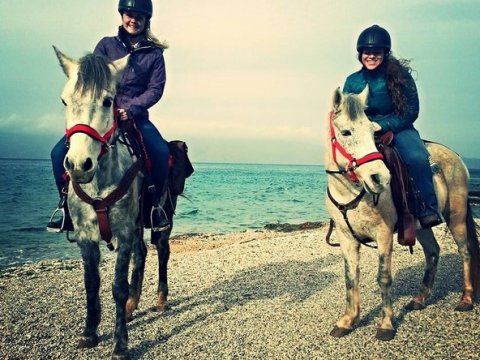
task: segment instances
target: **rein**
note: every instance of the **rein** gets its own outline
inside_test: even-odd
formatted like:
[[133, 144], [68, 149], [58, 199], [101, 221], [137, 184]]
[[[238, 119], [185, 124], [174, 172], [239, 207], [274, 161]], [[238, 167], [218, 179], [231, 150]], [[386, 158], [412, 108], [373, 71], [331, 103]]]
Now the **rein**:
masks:
[[[338, 167], [337, 156], [337, 151], [345, 158], [349, 161], [348, 164], [344, 170], [325, 170], [328, 175], [337, 174], [347, 175], [351, 181], [357, 184], [359, 180], [355, 172], [358, 167], [366, 163], [377, 160], [383, 160], [384, 158], [380, 152], [372, 152], [358, 159], [354, 158], [351, 154], [347, 152], [343, 146], [337, 141], [333, 123], [334, 117], [334, 113], [332, 110], [329, 115], [329, 124], [331, 148], [333, 159]], [[366, 194], [366, 190], [362, 188], [361, 192], [352, 200], [348, 203], [342, 204], [335, 200], [332, 195], [329, 188], [327, 186], [327, 195], [330, 200], [341, 213], [353, 237], [362, 244], [369, 247], [375, 248], [377, 247], [366, 244], [372, 240], [370, 239], [362, 239], [355, 233], [348, 219], [347, 212], [350, 210], [355, 209]], [[330, 238], [334, 225], [333, 219], [331, 219], [329, 229], [326, 238], [327, 244], [334, 246], [339, 246], [339, 244], [333, 244], [330, 242]], [[378, 204], [378, 196], [374, 197], [374, 204]]]

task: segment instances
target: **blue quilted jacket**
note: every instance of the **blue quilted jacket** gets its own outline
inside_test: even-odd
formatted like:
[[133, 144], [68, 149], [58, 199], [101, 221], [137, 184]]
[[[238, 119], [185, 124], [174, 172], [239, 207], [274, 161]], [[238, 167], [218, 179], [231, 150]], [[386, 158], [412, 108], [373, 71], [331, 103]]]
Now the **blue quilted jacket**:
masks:
[[131, 54], [128, 66], [119, 82], [117, 86], [117, 106], [126, 110], [130, 118], [137, 120], [149, 118], [148, 109], [159, 101], [163, 94], [166, 81], [166, 76], [163, 49], [160, 48], [147, 41], [141, 42], [137, 47], [133, 48], [129, 46], [127, 41], [122, 41], [122, 34], [119, 30], [119, 35], [112, 37], [103, 37], [95, 48], [94, 53], [105, 57], [112, 61], [116, 60], [125, 56], [130, 53]]
[[407, 80], [407, 86], [403, 89], [407, 104], [407, 110], [402, 114], [395, 114], [393, 104], [389, 94], [383, 68], [376, 69], [372, 71], [362, 68], [361, 70], [348, 76], [343, 88], [343, 93], [353, 93], [358, 94], [363, 91], [368, 83], [369, 89], [369, 93], [367, 101], [367, 109], [364, 111], [370, 120], [378, 123], [382, 128], [383, 132], [390, 130], [397, 133], [403, 130], [413, 128], [413, 122], [417, 119], [419, 112], [419, 102], [418, 95], [415, 83], [411, 75], [405, 71], [404, 75]]

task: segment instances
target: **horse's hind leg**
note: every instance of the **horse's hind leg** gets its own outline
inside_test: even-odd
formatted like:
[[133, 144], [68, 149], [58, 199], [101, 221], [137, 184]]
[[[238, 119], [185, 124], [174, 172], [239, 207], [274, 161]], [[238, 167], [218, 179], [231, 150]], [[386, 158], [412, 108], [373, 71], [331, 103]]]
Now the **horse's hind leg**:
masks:
[[157, 305], [157, 311], [162, 312], [166, 311], [168, 308], [168, 280], [167, 271], [170, 254], [169, 238], [173, 227], [173, 218], [178, 197], [170, 194], [166, 201], [164, 209], [170, 222], [171, 226], [169, 229], [160, 232], [152, 233], [152, 242], [156, 245], [158, 261], [159, 280], [157, 294], [158, 292]]
[[91, 348], [97, 346], [99, 339], [97, 334], [97, 330], [101, 317], [101, 309], [99, 293], [100, 281], [99, 269], [100, 255], [99, 245], [97, 242], [89, 241], [79, 241], [78, 244], [81, 250], [84, 268], [84, 283], [86, 292], [87, 306], [87, 312], [84, 330], [77, 345], [78, 348]]
[[427, 229], [417, 230], [416, 235], [423, 249], [426, 263], [421, 288], [418, 294], [414, 296], [410, 303], [405, 306], [406, 310], [420, 310], [426, 308], [426, 300], [430, 297], [432, 290], [437, 270], [440, 248], [434, 236], [432, 229]]
[[167, 299], [168, 295], [168, 283], [167, 270], [170, 253], [169, 238], [171, 229], [170, 229], [157, 233], [152, 233], [152, 239], [154, 239], [157, 251], [158, 263], [159, 280], [157, 294], [158, 294], [157, 303], [157, 311], [162, 312], [166, 311], [168, 308], [168, 303]]
[[[460, 301], [454, 310], [461, 311], [469, 311], [473, 309], [474, 287], [473, 289], [472, 276], [473, 270], [472, 253], [469, 247], [476, 246], [478, 253], [478, 242], [475, 235], [475, 229], [470, 229], [470, 233], [467, 231], [469, 230], [465, 221], [459, 222], [453, 220], [448, 225], [455, 241], [458, 247], [458, 251], [462, 260], [463, 266], [463, 292]], [[473, 244], [469, 245], [468, 240], [470, 235], [474, 237], [477, 244]], [[469, 212], [466, 216], [472, 216]]]
[[147, 252], [147, 248], [142, 238], [142, 231], [138, 231], [138, 241], [135, 241], [132, 250], [132, 271], [130, 284], [129, 289], [129, 295], [126, 307], [126, 317], [127, 321], [131, 321], [133, 318], [133, 312], [137, 309], [141, 294], [144, 276], [145, 264]]

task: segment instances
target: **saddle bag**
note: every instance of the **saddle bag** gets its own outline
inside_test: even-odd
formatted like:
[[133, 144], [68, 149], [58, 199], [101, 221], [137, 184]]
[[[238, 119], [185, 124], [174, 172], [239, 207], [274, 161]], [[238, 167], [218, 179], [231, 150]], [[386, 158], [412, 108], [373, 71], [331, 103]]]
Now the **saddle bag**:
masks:
[[169, 176], [168, 180], [170, 189], [174, 195], [179, 195], [183, 193], [186, 179], [195, 171], [189, 159], [188, 154], [188, 148], [185, 142], [179, 140], [175, 140], [168, 143], [170, 151]]

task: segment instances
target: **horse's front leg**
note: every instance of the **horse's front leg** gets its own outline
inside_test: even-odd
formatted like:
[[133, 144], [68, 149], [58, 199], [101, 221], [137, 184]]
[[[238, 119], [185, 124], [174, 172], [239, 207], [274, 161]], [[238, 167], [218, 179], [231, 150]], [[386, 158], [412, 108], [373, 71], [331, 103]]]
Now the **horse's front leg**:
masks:
[[339, 320], [336, 325], [330, 333], [331, 336], [337, 337], [341, 337], [346, 335], [352, 331], [354, 326], [360, 317], [360, 305], [359, 282], [359, 251], [360, 243], [355, 240], [352, 237], [343, 235], [338, 228], [337, 232], [342, 252], [344, 257], [346, 293], [346, 306], [344, 314]]
[[128, 339], [126, 315], [126, 305], [129, 293], [128, 274], [129, 263], [131, 254], [131, 245], [130, 240], [123, 239], [119, 239], [115, 269], [115, 276], [112, 288], [113, 295], [116, 307], [116, 318], [113, 342], [113, 348], [112, 359], [128, 359]]
[[84, 283], [86, 292], [87, 306], [87, 311], [84, 331], [83, 332], [78, 343], [78, 348], [91, 348], [97, 346], [99, 341], [97, 333], [97, 329], [101, 319], [101, 309], [99, 293], [100, 281], [99, 269], [100, 255], [99, 245], [98, 242], [87, 240], [85, 241], [78, 241], [82, 256], [84, 269]]
[[394, 339], [395, 334], [395, 330], [393, 326], [393, 311], [391, 295], [392, 275], [392, 268], [391, 268], [393, 244], [393, 234], [389, 234], [384, 236], [379, 236], [377, 240], [379, 256], [379, 264], [377, 277], [377, 281], [381, 291], [382, 301], [382, 313], [380, 323], [379, 321], [376, 337], [377, 339], [386, 341]]
[[126, 306], [126, 316], [127, 322], [133, 320], [133, 312], [137, 309], [141, 294], [144, 276], [145, 264], [147, 252], [147, 248], [143, 240], [142, 231], [138, 230], [136, 233], [136, 238], [134, 241], [132, 252], [132, 266], [133, 264], [131, 279], [129, 289], [129, 295], [128, 300]]

